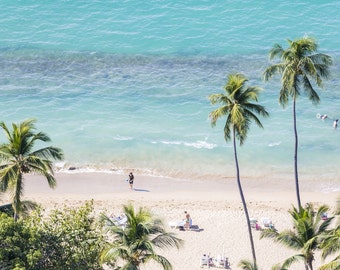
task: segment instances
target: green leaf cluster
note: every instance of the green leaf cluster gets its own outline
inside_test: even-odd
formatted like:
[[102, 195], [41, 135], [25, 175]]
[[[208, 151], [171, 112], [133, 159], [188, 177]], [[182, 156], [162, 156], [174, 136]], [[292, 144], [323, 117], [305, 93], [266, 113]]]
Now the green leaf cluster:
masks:
[[79, 208], [70, 208], [65, 206], [64, 209], [53, 210], [47, 217], [43, 216], [41, 209], [32, 212], [30, 216], [20, 219], [16, 222], [12, 218], [5, 214], [0, 214], [0, 269], [15, 269], [36, 270], [40, 269], [69, 270], [99, 270], [103, 269], [99, 262], [99, 256], [104, 247], [105, 243], [101, 232], [101, 228], [94, 217], [93, 212], [93, 203], [92, 201]]
[[109, 237], [108, 246], [103, 251], [101, 255], [101, 261], [115, 267], [114, 269], [120, 269], [139, 270], [141, 265], [146, 264], [150, 261], [153, 261], [157, 263], [165, 270], [171, 270], [173, 265], [163, 256], [156, 253], [156, 247], [163, 249], [175, 247], [179, 249], [182, 245], [183, 241], [175, 236], [173, 233], [169, 233], [165, 231], [163, 223], [159, 218], [155, 218], [147, 208], [140, 208], [136, 212], [131, 204], [124, 206], [124, 214], [127, 218], [127, 222], [125, 227], [118, 226], [106, 216], [102, 216], [103, 222], [109, 226], [106, 227]]
[[288, 269], [294, 263], [302, 261], [306, 270], [313, 270], [313, 263], [316, 250], [323, 250], [322, 257], [324, 259], [328, 256], [334, 254], [338, 254], [336, 258], [330, 263], [328, 263], [319, 269], [340, 270], [339, 257], [340, 246], [339, 229], [339, 224], [337, 221], [335, 228], [330, 228], [334, 217], [322, 218], [324, 213], [328, 213], [329, 207], [325, 205], [319, 206], [319, 208], [315, 211], [312, 204], [308, 204], [304, 207], [297, 208], [293, 207], [289, 212], [292, 218], [293, 224], [293, 228], [289, 230], [285, 230], [281, 232], [271, 229], [263, 230], [260, 237], [271, 238], [275, 241], [293, 250], [296, 250], [298, 253], [288, 258], [284, 261], [279, 269]]
[[36, 258], [40, 256], [39, 251], [31, 248], [35, 241], [37, 240], [35, 236], [34, 229], [29, 227], [25, 226], [24, 221], [15, 222], [13, 218], [4, 213], [0, 213], [0, 269], [35, 269], [31, 267], [36, 263]]

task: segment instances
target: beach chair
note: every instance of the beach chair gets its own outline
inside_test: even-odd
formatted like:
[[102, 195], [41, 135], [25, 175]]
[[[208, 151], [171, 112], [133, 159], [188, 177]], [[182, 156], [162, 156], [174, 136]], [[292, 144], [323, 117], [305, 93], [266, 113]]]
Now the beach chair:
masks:
[[257, 219], [255, 218], [249, 218], [250, 224], [252, 228], [256, 228]]
[[182, 220], [180, 221], [171, 221], [168, 223], [170, 228], [175, 229], [184, 229], [185, 223], [186, 222]]
[[[186, 222], [183, 220], [179, 221], [171, 221], [169, 222], [169, 226], [170, 228], [174, 228], [182, 230], [186, 230], [185, 229]], [[193, 227], [192, 223], [192, 219], [190, 219], [189, 224], [189, 230]]]
[[118, 217], [114, 216], [110, 218], [112, 222], [113, 222], [115, 226], [119, 226], [123, 228], [125, 228], [126, 227], [127, 219], [126, 215], [123, 214], [119, 216]]
[[262, 219], [261, 217], [261, 221], [262, 223], [264, 228], [274, 228], [274, 224], [272, 223], [271, 219], [267, 217], [263, 217]]
[[202, 268], [206, 266], [208, 267], [206, 268], [211, 268], [209, 267], [214, 266], [213, 260], [214, 259], [209, 256], [210, 255], [203, 254], [203, 255], [200, 260], [200, 267]]
[[218, 254], [215, 260], [214, 258], [215, 264], [214, 264], [217, 268], [221, 268], [228, 269], [229, 265], [228, 258], [224, 256], [219, 254], [219, 256]]
[[179, 222], [177, 221], [170, 221], [169, 223], [169, 227], [173, 229], [174, 229], [178, 228], [179, 224]]

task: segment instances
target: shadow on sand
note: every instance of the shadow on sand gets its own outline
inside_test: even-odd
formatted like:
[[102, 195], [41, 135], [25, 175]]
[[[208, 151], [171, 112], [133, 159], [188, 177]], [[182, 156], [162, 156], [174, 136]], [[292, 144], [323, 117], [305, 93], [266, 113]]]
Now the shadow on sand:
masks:
[[138, 189], [134, 188], [133, 190], [135, 191], [142, 192], [150, 192], [150, 190], [142, 189]]

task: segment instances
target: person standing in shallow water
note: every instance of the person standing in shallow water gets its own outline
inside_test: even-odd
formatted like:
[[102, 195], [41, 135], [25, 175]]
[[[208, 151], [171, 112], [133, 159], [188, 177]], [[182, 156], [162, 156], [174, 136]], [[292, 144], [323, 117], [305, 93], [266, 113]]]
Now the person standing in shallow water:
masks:
[[333, 123], [333, 128], [337, 128], [338, 124], [338, 119], [336, 119]]
[[129, 181], [130, 189], [133, 190], [134, 176], [132, 172], [130, 172], [129, 177]]

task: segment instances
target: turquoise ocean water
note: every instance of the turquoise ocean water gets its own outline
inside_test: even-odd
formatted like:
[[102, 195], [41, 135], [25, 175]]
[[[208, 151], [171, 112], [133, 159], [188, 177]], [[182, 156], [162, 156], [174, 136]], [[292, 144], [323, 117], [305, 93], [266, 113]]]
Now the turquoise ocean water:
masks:
[[[323, 181], [325, 190], [340, 191], [340, 129], [332, 129], [333, 119], [340, 118], [340, 51], [339, 18], [340, 2], [335, 0], [287, 1], [234, 1], [230, 0], [146, 1], [111, 1], [107, 0], [89, 1], [49, 1], [13, 1], [0, 2], [0, 120], [9, 124], [29, 118], [37, 118], [37, 129], [49, 133], [53, 145], [63, 148], [66, 160], [57, 167], [67, 170], [71, 166], [79, 167], [83, 171], [124, 171], [132, 169], [139, 173], [168, 176], [209, 179], [235, 176], [231, 142], [226, 144], [223, 138], [223, 121], [212, 129], [207, 115], [214, 109], [206, 98], [209, 94], [222, 92], [228, 72], [242, 72], [249, 78], [251, 84], [264, 88], [259, 100], [270, 112], [270, 118], [262, 120], [264, 129], [253, 126], [246, 142], [238, 151], [242, 177], [284, 179], [293, 177], [293, 139], [291, 105], [284, 109], [278, 105], [279, 77], [265, 84], [261, 79], [262, 72], [269, 63], [267, 53], [274, 43], [279, 43], [286, 47], [286, 41], [307, 35], [315, 37], [320, 45], [319, 51], [333, 56], [332, 78], [325, 82], [325, 90], [320, 91], [321, 103], [315, 107], [303, 96], [298, 99], [299, 162], [300, 178]], [[330, 117], [324, 121], [317, 118], [316, 114], [326, 114]]]

